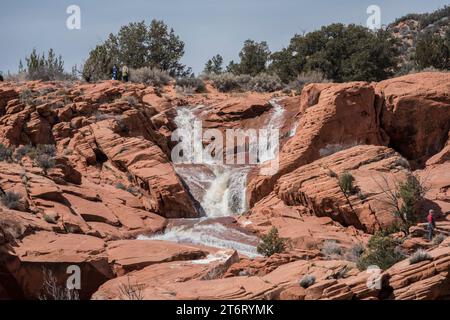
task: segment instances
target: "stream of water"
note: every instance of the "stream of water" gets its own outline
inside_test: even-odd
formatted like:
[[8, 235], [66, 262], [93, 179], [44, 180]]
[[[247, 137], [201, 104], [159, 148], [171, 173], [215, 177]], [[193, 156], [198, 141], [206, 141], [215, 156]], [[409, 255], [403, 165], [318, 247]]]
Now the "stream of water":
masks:
[[[151, 237], [138, 237], [143, 240], [150, 239], [172, 241], [182, 243], [199, 244], [218, 248], [235, 249], [240, 253], [249, 257], [257, 257], [256, 247], [259, 242], [259, 238], [255, 236], [221, 221], [220, 218], [240, 215], [247, 210], [246, 194], [247, 176], [251, 168], [250, 166], [238, 166], [207, 163], [203, 164], [174, 164], [176, 172], [184, 181], [193, 197], [198, 201], [205, 216], [199, 219], [179, 219], [162, 234], [155, 235]], [[194, 130], [194, 124], [197, 119], [196, 113], [203, 106], [191, 107], [182, 107], [177, 110], [177, 115], [174, 120], [178, 128], [191, 132]], [[282, 124], [284, 109], [276, 100], [271, 100], [273, 111], [265, 129], [279, 129]], [[277, 154], [278, 145], [269, 145], [266, 150], [260, 150], [259, 157], [260, 163], [274, 159]], [[194, 153], [189, 160], [194, 160]]]

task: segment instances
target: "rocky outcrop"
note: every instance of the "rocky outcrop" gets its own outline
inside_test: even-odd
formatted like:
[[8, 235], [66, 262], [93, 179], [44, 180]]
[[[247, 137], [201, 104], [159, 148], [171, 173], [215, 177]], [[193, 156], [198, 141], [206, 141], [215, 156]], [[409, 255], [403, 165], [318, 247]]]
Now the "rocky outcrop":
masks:
[[76, 266], [80, 269], [81, 281], [80, 298], [85, 299], [89, 298], [103, 282], [113, 277], [105, 251], [105, 244], [103, 240], [92, 236], [69, 234], [70, 235], [57, 234], [50, 232], [41, 232], [28, 236], [21, 240], [9, 253], [8, 257], [5, 262], [6, 268], [20, 286], [25, 298], [36, 299], [41, 295], [47, 294], [42, 290], [46, 272], [50, 271], [57, 280], [59, 285], [64, 286], [70, 274], [67, 269], [71, 266]]
[[428, 252], [431, 260], [426, 260], [418, 263], [412, 264], [409, 260], [405, 260], [395, 265], [386, 271], [386, 274], [389, 278], [389, 285], [392, 291], [391, 299], [402, 300], [426, 300], [447, 299], [450, 295], [450, 247], [445, 245]]
[[[3, 148], [0, 176], [0, 298], [38, 299], [50, 272], [62, 288], [69, 277], [68, 267], [79, 266], [82, 274], [80, 295], [82, 299], [275, 299], [316, 300], [409, 299], [447, 299], [449, 295], [448, 240], [442, 239], [450, 234], [449, 211], [449, 76], [444, 73], [422, 73], [376, 83], [312, 84], [306, 86], [300, 96], [280, 97], [281, 93], [270, 94], [256, 93], [226, 94], [218, 92], [207, 82], [208, 94], [182, 95], [171, 86], [156, 88], [138, 84], [109, 81], [93, 84], [50, 82], [0, 83], [0, 143], [13, 149], [27, 145], [20, 157], [10, 157], [8, 149]], [[203, 211], [198, 202], [206, 193], [216, 172], [207, 166], [173, 165], [170, 158], [178, 108], [187, 106], [203, 121], [204, 128], [225, 129], [260, 129], [274, 124], [281, 130], [279, 172], [269, 176], [261, 174], [267, 163], [252, 169], [247, 180], [248, 210], [240, 217], [185, 221], [178, 218], [198, 218]], [[387, 228], [395, 222], [393, 211], [386, 203], [384, 189], [390, 190], [412, 173], [426, 186], [420, 213], [433, 208], [438, 214], [435, 240], [431, 242], [426, 239], [426, 224], [421, 220], [402, 241], [400, 248], [407, 256], [419, 249], [427, 250], [431, 259], [412, 264], [406, 259], [383, 272], [380, 287], [367, 286], [371, 273], [356, 269], [357, 252], [376, 231]], [[176, 230], [183, 232], [182, 238], [188, 237], [192, 226], [193, 237], [206, 230], [206, 240], [219, 246], [236, 248], [251, 253], [258, 243], [259, 237], [275, 226], [286, 241], [285, 252], [267, 257], [239, 254], [234, 250], [148, 239], [177, 239]], [[233, 202], [244, 195], [228, 185], [230, 177], [224, 176], [218, 189]], [[338, 181], [343, 172], [354, 176], [354, 189], [344, 195]], [[48, 148], [54, 161], [48, 167], [36, 160], [45, 152], [35, 146], [52, 143]], [[315, 282], [305, 289], [299, 283], [304, 276], [314, 276]], [[167, 225], [171, 228], [165, 235], [153, 235], [163, 231]]]
[[109, 262], [113, 267], [116, 274], [118, 275], [122, 275], [131, 271], [139, 270], [151, 265], [165, 262], [189, 260], [196, 260], [206, 257], [207, 252], [203, 251], [198, 248], [181, 245], [174, 243], [160, 241], [138, 240], [121, 240], [119, 241], [113, 241], [108, 243], [107, 251]]
[[[386, 198], [384, 191], [393, 189], [398, 181], [404, 181], [410, 172], [406, 161], [394, 151], [385, 147], [369, 146], [357, 146], [334, 154], [311, 163], [300, 168], [281, 178], [275, 187], [275, 192], [285, 204], [292, 206], [299, 205], [306, 207], [316, 216], [327, 216], [345, 226], [352, 226], [370, 233], [391, 225], [395, 220]], [[339, 177], [345, 172], [350, 173], [354, 178], [354, 191], [348, 195], [344, 194], [339, 185]]]
[[431, 72], [409, 75], [380, 82], [376, 85], [377, 101], [377, 108], [380, 115], [380, 125], [382, 129], [389, 137], [389, 145], [413, 163], [415, 167], [420, 167], [433, 155], [441, 151], [447, 141], [450, 128], [450, 75], [446, 73]]
[[251, 176], [248, 186], [248, 196], [250, 207], [258, 201], [270, 193], [279, 177], [322, 157], [352, 146], [360, 144], [372, 144], [379, 145], [384, 143], [378, 127], [376, 113], [374, 106], [375, 96], [374, 88], [370, 84], [361, 82], [345, 84], [308, 85], [304, 90], [312, 96], [303, 96], [302, 106], [305, 110], [301, 117], [296, 135], [286, 142], [281, 149], [279, 159], [279, 169], [277, 173], [271, 176], [261, 176], [256, 172]]

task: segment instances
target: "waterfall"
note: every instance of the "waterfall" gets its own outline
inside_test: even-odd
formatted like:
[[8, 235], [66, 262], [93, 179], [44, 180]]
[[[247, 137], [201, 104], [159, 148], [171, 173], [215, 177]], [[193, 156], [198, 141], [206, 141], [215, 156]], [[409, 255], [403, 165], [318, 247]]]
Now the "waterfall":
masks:
[[[164, 233], [149, 237], [141, 236], [137, 239], [146, 240], [161, 240], [185, 243], [197, 244], [226, 249], [233, 249], [251, 258], [258, 256], [256, 248], [260, 240], [258, 237], [237, 229], [232, 224], [225, 225], [217, 221], [226, 217], [242, 214], [247, 210], [246, 203], [246, 195], [247, 177], [251, 167], [246, 165], [237, 166], [212, 163], [195, 163], [196, 154], [189, 154], [182, 165], [174, 162], [174, 169], [188, 187], [190, 192], [200, 205], [206, 216], [200, 219], [189, 220], [185, 219], [182, 224], [167, 228]], [[178, 108], [174, 121], [178, 128], [187, 135], [196, 129], [194, 124], [198, 119], [196, 112], [202, 112], [202, 105], [194, 108], [184, 107]], [[279, 129], [282, 124], [284, 110], [275, 99], [270, 101], [273, 108], [273, 112], [266, 126], [267, 129]], [[278, 152], [278, 145], [268, 143], [259, 155], [260, 163], [274, 159]]]
[[[188, 186], [193, 196], [201, 205], [207, 217], [221, 217], [242, 214], [246, 209], [246, 193], [247, 175], [250, 168], [242, 167], [236, 167], [218, 164], [210, 164], [206, 163], [187, 166], [175, 164], [175, 169]], [[194, 123], [197, 119], [192, 109], [184, 107], [177, 110], [177, 115], [174, 120], [178, 128], [191, 133], [194, 129]], [[191, 154], [189, 158], [193, 160], [194, 156]]]
[[[268, 102], [272, 105], [274, 111], [266, 127], [267, 130], [273, 130], [280, 129], [282, 124], [283, 116], [285, 111], [283, 107], [278, 103], [279, 99], [273, 99]], [[259, 152], [259, 162], [262, 163], [272, 160], [276, 158], [278, 154], [278, 149], [279, 145], [271, 143], [271, 136], [269, 135], [268, 143], [265, 149], [260, 147]]]

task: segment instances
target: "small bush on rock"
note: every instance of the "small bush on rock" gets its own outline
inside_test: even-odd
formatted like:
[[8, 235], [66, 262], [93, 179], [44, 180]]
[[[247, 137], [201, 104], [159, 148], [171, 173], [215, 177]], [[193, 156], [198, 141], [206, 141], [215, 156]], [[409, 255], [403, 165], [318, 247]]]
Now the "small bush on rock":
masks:
[[236, 75], [232, 73], [224, 73], [217, 75], [211, 75], [211, 79], [215, 88], [220, 91], [223, 92], [240, 91], [244, 91], [248, 90], [252, 77], [248, 75]]
[[360, 257], [364, 254], [365, 250], [365, 248], [363, 244], [359, 243], [360, 244], [356, 244], [349, 249], [346, 254], [346, 259], [353, 262], [357, 262]]
[[269, 232], [268, 234], [262, 237], [262, 241], [257, 248], [257, 252], [267, 257], [269, 257], [277, 253], [282, 253], [285, 249], [285, 244], [284, 240], [279, 237], [277, 228], [273, 227]]
[[443, 234], [440, 234], [436, 235], [433, 239], [433, 243], [434, 245], [438, 245], [442, 243], [446, 238], [447, 237]]
[[47, 154], [39, 154], [35, 159], [35, 161], [36, 165], [43, 169], [45, 175], [46, 173], [47, 175], [48, 170], [54, 168], [56, 164], [55, 159]]
[[249, 89], [253, 91], [260, 92], [272, 92], [280, 90], [284, 87], [283, 86], [280, 78], [276, 75], [269, 74], [265, 73], [261, 73], [251, 79], [249, 86], [250, 87]]
[[382, 269], [385, 270], [404, 258], [404, 256], [401, 251], [397, 248], [399, 244], [395, 239], [390, 236], [385, 236], [380, 234], [376, 234], [370, 238], [367, 248], [358, 260], [357, 265], [360, 270], [366, 270], [369, 266], [373, 265], [377, 266]]
[[139, 104], [139, 100], [134, 96], [122, 96], [120, 100], [124, 102], [126, 102], [132, 106], [137, 106]]
[[354, 194], [356, 190], [353, 184], [355, 180], [352, 174], [348, 172], [344, 172], [343, 174], [339, 176], [339, 185], [341, 189], [347, 196], [350, 195]]
[[342, 248], [338, 245], [336, 241], [328, 240], [326, 240], [323, 244], [321, 251], [323, 255], [324, 255], [326, 259], [334, 259], [339, 258], [342, 254]]
[[18, 162], [20, 162], [23, 158], [24, 157], [32, 152], [34, 148], [30, 145], [23, 145], [25, 146], [21, 146], [16, 149], [14, 155], [14, 159]]
[[11, 148], [4, 145], [0, 143], [0, 161], [11, 162], [12, 162], [13, 158], [13, 154], [14, 150]]
[[323, 74], [322, 72], [318, 71], [311, 71], [309, 72], [303, 72], [300, 74], [293, 80], [289, 83], [288, 88], [288, 89], [293, 90], [297, 93], [295, 94], [300, 94], [303, 89], [307, 84], [314, 83], [325, 83], [330, 82]]
[[23, 104], [28, 105], [33, 105], [34, 100], [37, 96], [37, 93], [29, 89], [23, 89], [19, 94], [19, 99]]
[[304, 276], [303, 276], [299, 283], [301, 287], [305, 288], [305, 289], [311, 286], [315, 283], [316, 279], [314, 276], [310, 275], [306, 275]]
[[125, 185], [120, 182], [118, 183], [114, 186], [118, 189], [126, 191], [125, 190], [127, 189]]
[[168, 72], [155, 68], [144, 67], [139, 69], [134, 69], [130, 71], [130, 82], [141, 83], [148, 85], [157, 86], [159, 87], [169, 84], [172, 79]]
[[420, 249], [416, 251], [409, 259], [410, 264], [415, 264], [424, 261], [428, 260], [432, 260], [432, 258], [429, 253], [424, 250]]
[[188, 77], [184, 78], [180, 78], [176, 80], [176, 87], [178, 87], [182, 88], [182, 91], [186, 91], [187, 87], [196, 93], [203, 93], [207, 91], [206, 86], [203, 80], [199, 78], [191, 77]]
[[0, 199], [3, 205], [9, 209], [13, 210], [17, 210], [20, 206], [20, 202], [21, 196], [20, 194], [13, 192], [9, 191], [7, 192], [6, 192], [0, 196]]

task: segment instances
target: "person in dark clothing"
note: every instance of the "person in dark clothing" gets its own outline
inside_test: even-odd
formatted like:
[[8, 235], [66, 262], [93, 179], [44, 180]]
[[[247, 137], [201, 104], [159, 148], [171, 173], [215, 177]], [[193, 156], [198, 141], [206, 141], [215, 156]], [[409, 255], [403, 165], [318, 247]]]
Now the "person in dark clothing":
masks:
[[436, 227], [434, 210], [430, 210], [428, 216], [427, 215], [428, 229], [428, 240], [430, 241], [432, 240], [434, 235], [434, 231], [435, 227]]
[[116, 65], [114, 65], [112, 71], [112, 80], [118, 80], [118, 69]]
[[3, 75], [0, 71], [0, 82], [3, 82], [4, 80]]

